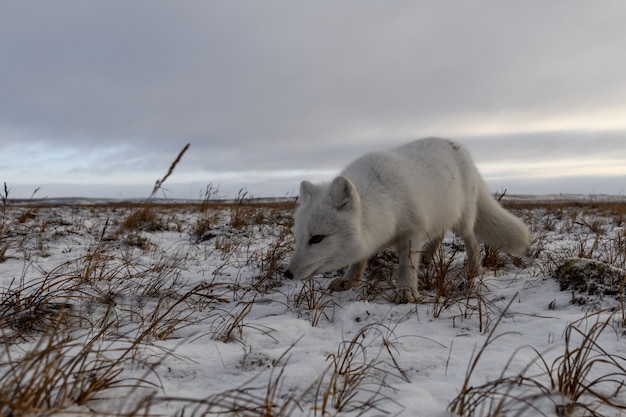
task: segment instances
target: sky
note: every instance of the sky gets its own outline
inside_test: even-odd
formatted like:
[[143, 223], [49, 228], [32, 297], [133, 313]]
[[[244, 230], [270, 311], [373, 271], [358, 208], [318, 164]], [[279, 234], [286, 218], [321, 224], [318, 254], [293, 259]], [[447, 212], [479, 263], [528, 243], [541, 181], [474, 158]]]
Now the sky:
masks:
[[448, 137], [466, 146], [491, 189], [516, 194], [626, 194], [626, 1], [419, 1], [323, 0], [317, 1], [91, 0], [6, 0], [0, 6], [0, 177], [14, 198], [78, 196], [120, 198], [147, 197], [183, 147], [190, 142], [190, 147], [164, 185], [163, 196], [174, 198], [199, 198], [208, 185], [219, 186], [220, 196], [233, 197], [242, 189], [257, 197], [295, 196], [301, 180], [328, 181], [360, 153], [386, 149], [426, 136]]

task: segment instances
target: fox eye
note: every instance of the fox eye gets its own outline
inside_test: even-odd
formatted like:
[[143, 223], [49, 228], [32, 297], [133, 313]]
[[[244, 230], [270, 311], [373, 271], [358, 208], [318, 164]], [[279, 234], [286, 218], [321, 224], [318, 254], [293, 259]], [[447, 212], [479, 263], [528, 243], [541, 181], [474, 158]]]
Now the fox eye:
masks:
[[308, 243], [311, 244], [317, 244], [321, 242], [326, 237], [323, 235], [315, 235], [311, 237]]

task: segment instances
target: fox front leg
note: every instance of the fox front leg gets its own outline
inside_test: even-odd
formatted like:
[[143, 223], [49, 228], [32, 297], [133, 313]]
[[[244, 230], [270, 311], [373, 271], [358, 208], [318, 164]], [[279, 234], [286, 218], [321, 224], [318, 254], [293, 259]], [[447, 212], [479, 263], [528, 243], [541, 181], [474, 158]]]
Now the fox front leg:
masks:
[[421, 255], [421, 251], [414, 249], [422, 247], [418, 244], [422, 239], [402, 239], [398, 244], [399, 269], [398, 274], [397, 293], [398, 303], [414, 303], [418, 301], [420, 297], [418, 290], [418, 282], [417, 271], [419, 266]]
[[367, 262], [368, 261], [364, 260], [351, 265], [350, 265], [343, 277], [337, 278], [330, 282], [329, 288], [333, 291], [344, 291], [357, 286], [365, 269]]

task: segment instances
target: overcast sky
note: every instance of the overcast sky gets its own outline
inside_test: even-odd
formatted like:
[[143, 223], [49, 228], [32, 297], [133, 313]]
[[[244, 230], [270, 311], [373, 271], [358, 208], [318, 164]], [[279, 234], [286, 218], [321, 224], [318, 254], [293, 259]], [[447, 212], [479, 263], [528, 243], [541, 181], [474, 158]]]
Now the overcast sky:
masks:
[[221, 194], [232, 197], [242, 186], [256, 196], [295, 195], [301, 179], [328, 180], [360, 153], [392, 147], [425, 136], [444, 136], [459, 141], [469, 149], [490, 187], [515, 194], [578, 193], [626, 194], [626, 2], [622, 1], [344, 1], [186, 1], [6, 0], [0, 4], [0, 181], [6, 181], [14, 197], [29, 197], [37, 186], [37, 196], [146, 197], [186, 143], [192, 144], [166, 185], [171, 198], [196, 198], [208, 184], [220, 185]]

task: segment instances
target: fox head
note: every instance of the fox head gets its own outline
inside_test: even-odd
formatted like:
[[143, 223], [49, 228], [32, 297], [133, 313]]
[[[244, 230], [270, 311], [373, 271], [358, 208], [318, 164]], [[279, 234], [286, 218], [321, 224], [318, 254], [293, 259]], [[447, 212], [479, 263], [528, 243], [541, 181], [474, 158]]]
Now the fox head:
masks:
[[296, 211], [294, 229], [296, 245], [294, 254], [285, 273], [285, 277], [290, 278], [305, 279], [317, 274], [330, 271], [359, 261], [362, 253], [360, 197], [354, 184], [347, 177], [339, 176], [328, 185], [315, 185], [307, 181], [303, 181], [300, 186], [300, 203]]

